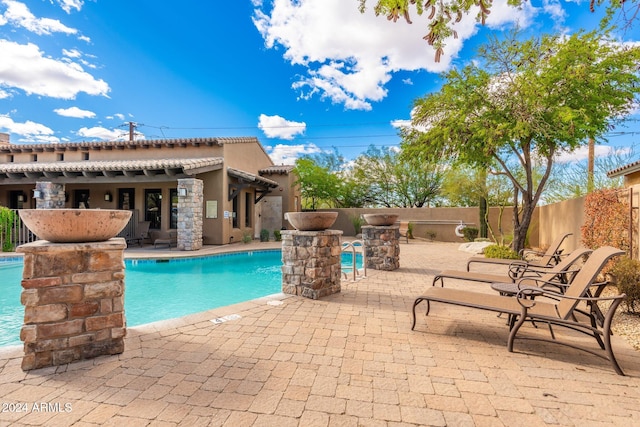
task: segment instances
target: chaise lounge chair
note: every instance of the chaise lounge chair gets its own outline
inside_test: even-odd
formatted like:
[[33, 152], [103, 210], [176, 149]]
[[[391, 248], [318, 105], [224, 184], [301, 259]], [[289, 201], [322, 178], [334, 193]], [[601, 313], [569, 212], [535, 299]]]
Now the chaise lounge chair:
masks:
[[[522, 287], [515, 296], [510, 296], [434, 286], [427, 288], [424, 294], [415, 299], [412, 311], [413, 316], [412, 331], [416, 325], [416, 307], [423, 301], [427, 302], [426, 316], [429, 314], [431, 302], [440, 302], [508, 314], [518, 321], [511, 323], [507, 346], [509, 352], [513, 352], [513, 346], [518, 332], [525, 321], [538, 321], [552, 325], [562, 326], [594, 337], [601, 349], [605, 351], [605, 356], [593, 350], [558, 341], [552, 333], [551, 339], [539, 337], [520, 337], [520, 339], [530, 339], [556, 342], [591, 353], [608, 360], [619, 375], [625, 375], [615, 358], [611, 344], [611, 323], [616, 309], [626, 296], [624, 294], [611, 297], [590, 296], [590, 288], [594, 286], [601, 290], [607, 283], [596, 283], [598, 274], [611, 258], [624, 254], [621, 250], [611, 247], [603, 247], [594, 251], [563, 293], [553, 292], [540, 287]], [[599, 311], [596, 304], [600, 301], [611, 301], [602, 323], [598, 321]], [[534, 294], [537, 299], [526, 299]], [[592, 295], [601, 295], [597, 289]], [[542, 301], [540, 297], [550, 297]]]
[[[554, 240], [546, 251], [541, 255], [540, 259], [533, 261], [527, 261], [528, 264], [540, 267], [546, 267], [550, 265], [557, 264], [561, 259], [561, 255], [562, 251], [560, 247], [568, 236], [572, 235], [574, 233], [565, 233]], [[470, 267], [472, 263], [486, 263], [504, 265], [508, 265], [514, 260], [510, 260], [495, 258], [488, 258], [480, 256], [470, 257], [467, 263], [467, 271], [470, 271]], [[528, 251], [520, 254], [524, 259], [527, 254], [536, 252], [534, 251]]]
[[443, 287], [445, 278], [478, 282], [490, 283], [501, 282], [522, 282], [524, 279], [531, 278], [539, 279], [546, 282], [552, 283], [557, 282], [557, 289], [562, 290], [565, 284], [570, 282], [571, 278], [578, 270], [572, 266], [578, 261], [592, 252], [592, 250], [583, 247], [575, 250], [569, 254], [559, 263], [553, 266], [545, 267], [538, 267], [522, 261], [516, 260], [511, 260], [508, 275], [502, 275], [456, 270], [446, 270], [442, 271], [435, 276], [433, 280], [434, 287], [438, 281]]

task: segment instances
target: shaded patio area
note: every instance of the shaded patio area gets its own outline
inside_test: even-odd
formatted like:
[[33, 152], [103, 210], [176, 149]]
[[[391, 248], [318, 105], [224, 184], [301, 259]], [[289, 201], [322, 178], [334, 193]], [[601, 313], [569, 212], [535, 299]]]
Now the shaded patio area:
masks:
[[[180, 425], [247, 426], [393, 426], [640, 425], [640, 354], [618, 336], [613, 337], [614, 349], [626, 377], [616, 375], [607, 361], [562, 345], [517, 340], [514, 353], [506, 352], [507, 329], [504, 318], [493, 313], [435, 303], [428, 317], [419, 316], [415, 332], [410, 330], [412, 301], [442, 268], [464, 269], [469, 254], [457, 250], [458, 244], [414, 241], [401, 245], [400, 269], [393, 271], [368, 271], [368, 278], [356, 282], [342, 281], [342, 292], [317, 301], [280, 294], [187, 317], [128, 329], [123, 355], [99, 358], [65, 366], [24, 372], [20, 369], [21, 349], [0, 350], [0, 425], [89, 425], [166, 426]], [[127, 250], [127, 256], [168, 256], [174, 250]], [[521, 335], [548, 334], [547, 328], [524, 325]], [[451, 286], [470, 286], [492, 292], [488, 285], [456, 282]], [[266, 246], [254, 245], [232, 245], [232, 249], [255, 249]], [[584, 336], [585, 345], [592, 348], [596, 344]], [[20, 413], [12, 403], [28, 410]], [[44, 401], [46, 410], [35, 411]], [[569, 334], [556, 327], [557, 335]], [[578, 335], [570, 341], [583, 341]]]

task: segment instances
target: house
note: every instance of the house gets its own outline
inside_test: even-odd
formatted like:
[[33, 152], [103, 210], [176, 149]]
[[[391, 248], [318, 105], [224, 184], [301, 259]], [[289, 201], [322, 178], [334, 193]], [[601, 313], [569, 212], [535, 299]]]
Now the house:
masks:
[[284, 212], [300, 210], [299, 189], [296, 185], [291, 166], [275, 166], [256, 137], [198, 138], [96, 142], [80, 142], [23, 144], [11, 143], [7, 134], [0, 134], [0, 204], [13, 209], [36, 208], [92, 208], [133, 210], [132, 221], [149, 221], [150, 229], [165, 233], [175, 231], [178, 249], [197, 250], [204, 244], [218, 245], [241, 241], [245, 235], [257, 237], [262, 229], [273, 230], [283, 228]]

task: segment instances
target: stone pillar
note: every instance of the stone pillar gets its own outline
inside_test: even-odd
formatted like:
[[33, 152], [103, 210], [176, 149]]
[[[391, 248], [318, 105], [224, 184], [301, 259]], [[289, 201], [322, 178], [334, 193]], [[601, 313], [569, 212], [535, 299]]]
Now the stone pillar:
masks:
[[282, 234], [282, 292], [314, 299], [340, 292], [341, 288], [341, 250], [340, 237], [343, 231], [335, 230], [311, 231], [285, 230]]
[[41, 193], [41, 197], [36, 199], [36, 209], [60, 209], [65, 207], [65, 188], [64, 184], [60, 184], [49, 182], [36, 182], [36, 186], [35, 189]]
[[[188, 178], [188, 179], [178, 179], [178, 225], [177, 246], [178, 250], [185, 250], [189, 251], [202, 249], [203, 243], [202, 231], [203, 225], [203, 181], [198, 179]], [[184, 195], [180, 194], [184, 191]]]
[[399, 226], [394, 225], [390, 226], [368, 226], [362, 226], [362, 236], [366, 254], [366, 260], [367, 268], [379, 270], [391, 271], [399, 268], [399, 258], [400, 250], [399, 239], [400, 235], [399, 230]]
[[124, 306], [124, 250], [126, 246], [124, 238], [113, 238], [102, 242], [60, 244], [42, 240], [20, 246], [16, 251], [24, 253], [24, 264], [21, 301], [25, 308], [24, 324], [21, 330], [20, 337], [24, 344], [23, 370], [28, 370], [65, 364], [102, 355], [118, 354], [124, 352], [124, 337], [126, 333]]

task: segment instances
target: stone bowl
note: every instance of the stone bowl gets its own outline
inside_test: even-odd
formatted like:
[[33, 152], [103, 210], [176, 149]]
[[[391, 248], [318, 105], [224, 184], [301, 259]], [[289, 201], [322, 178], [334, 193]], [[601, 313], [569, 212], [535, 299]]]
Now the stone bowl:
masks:
[[75, 243], [104, 241], [116, 236], [127, 224], [131, 216], [131, 211], [125, 210], [97, 209], [20, 209], [18, 214], [28, 229], [41, 239], [56, 243]]
[[367, 222], [368, 225], [377, 226], [389, 226], [394, 224], [398, 219], [399, 215], [387, 214], [362, 214], [363, 219]]
[[287, 212], [285, 215], [285, 219], [295, 228], [300, 231], [318, 231], [327, 229], [333, 225], [337, 218], [339, 212]]

